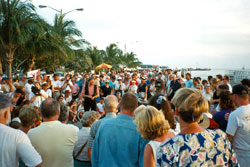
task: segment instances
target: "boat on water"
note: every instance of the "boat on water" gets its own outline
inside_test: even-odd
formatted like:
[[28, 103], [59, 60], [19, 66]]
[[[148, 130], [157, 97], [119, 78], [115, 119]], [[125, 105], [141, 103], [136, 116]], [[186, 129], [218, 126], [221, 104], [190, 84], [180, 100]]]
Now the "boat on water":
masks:
[[244, 70], [228, 70], [228, 74], [225, 75], [228, 75], [230, 78], [230, 84], [234, 85], [237, 84], [238, 84], [242, 81], [240, 80], [246, 79], [250, 79], [250, 70], [246, 70], [242, 69]]

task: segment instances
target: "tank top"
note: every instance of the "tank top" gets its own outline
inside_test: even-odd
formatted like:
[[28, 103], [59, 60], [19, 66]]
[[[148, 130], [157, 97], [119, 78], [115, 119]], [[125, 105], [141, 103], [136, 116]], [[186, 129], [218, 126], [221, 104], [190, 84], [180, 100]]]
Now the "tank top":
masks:
[[156, 153], [157, 149], [161, 144], [161, 142], [151, 140], [148, 144], [150, 145], [153, 151], [154, 158], [156, 166], [157, 166], [157, 158]]

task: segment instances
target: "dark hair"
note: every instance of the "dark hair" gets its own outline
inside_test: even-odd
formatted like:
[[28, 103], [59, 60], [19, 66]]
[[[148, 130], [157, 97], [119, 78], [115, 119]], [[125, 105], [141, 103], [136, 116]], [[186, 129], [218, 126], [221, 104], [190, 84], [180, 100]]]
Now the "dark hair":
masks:
[[57, 101], [59, 101], [60, 98], [65, 96], [61, 95], [60, 95], [57, 97]]
[[202, 80], [202, 84], [205, 85], [203, 84], [208, 84], [208, 81], [206, 80]]
[[193, 81], [198, 82], [198, 78], [196, 76], [195, 78], [194, 76]]
[[250, 87], [250, 80], [248, 79], [244, 79], [241, 81], [242, 85], [249, 87]]
[[227, 90], [229, 90], [229, 86], [226, 84], [222, 84], [218, 86], [218, 89]]
[[221, 111], [222, 110], [230, 109], [232, 112], [235, 108], [235, 105], [232, 99], [232, 95], [231, 95], [230, 91], [226, 90], [228, 91], [225, 91], [221, 92], [219, 97], [220, 99], [220, 103], [219, 103]]
[[74, 99], [72, 99], [69, 103], [68, 105], [71, 107], [74, 103], [75, 102], [77, 101]]
[[224, 78], [225, 80], [229, 81], [230, 78], [228, 78], [230, 77], [225, 75]]
[[138, 104], [138, 100], [136, 96], [131, 92], [129, 92], [125, 93], [122, 97], [122, 102], [121, 100], [122, 107], [121, 105], [122, 110], [127, 110], [131, 112], [135, 112], [134, 111], [136, 108]]
[[209, 82], [212, 78], [213, 78], [210, 74], [207, 78]]
[[23, 94], [24, 92], [22, 90], [23, 87], [18, 87], [15, 92], [18, 93], [19, 93]]
[[191, 77], [191, 74], [189, 73], [184, 74], [187, 75]]
[[69, 110], [67, 106], [62, 103], [60, 103], [60, 114], [58, 120], [62, 122], [66, 121], [69, 115]]
[[11, 121], [9, 125], [11, 128], [17, 129], [21, 128], [21, 123], [17, 121]]
[[216, 76], [219, 80], [220, 79], [221, 82], [223, 78], [221, 74], [217, 74]]
[[19, 116], [20, 111], [22, 107], [23, 106], [18, 106], [14, 108], [14, 109], [11, 113], [11, 119], [12, 119]]
[[60, 111], [60, 106], [59, 102], [52, 98], [49, 98], [45, 100], [41, 103], [40, 109], [42, 116], [42, 117], [47, 118], [49, 118], [55, 116], [57, 113], [59, 109]]
[[169, 124], [171, 128], [171, 129], [175, 129], [176, 127], [176, 123], [175, 121], [173, 112], [172, 112], [170, 104], [166, 98], [166, 100], [162, 100], [161, 104], [159, 104], [158, 105], [157, 100], [159, 96], [165, 96], [161, 94], [157, 94], [153, 96], [149, 99], [149, 105], [153, 106], [159, 110], [161, 110], [162, 111], [164, 115], [166, 120], [168, 120]]
[[33, 79], [29, 79], [28, 82], [30, 84], [32, 84], [34, 82]]

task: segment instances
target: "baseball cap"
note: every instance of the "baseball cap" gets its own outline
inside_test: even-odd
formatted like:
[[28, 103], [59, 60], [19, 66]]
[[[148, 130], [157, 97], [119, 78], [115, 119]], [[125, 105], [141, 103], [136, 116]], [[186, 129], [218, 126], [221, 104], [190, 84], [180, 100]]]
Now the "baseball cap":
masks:
[[118, 80], [122, 80], [122, 78], [120, 77], [118, 77]]
[[3, 94], [4, 93], [0, 93], [0, 109], [9, 108], [7, 107], [14, 106], [11, 102], [9, 97], [8, 96]]
[[152, 74], [148, 74], [148, 77], [152, 77]]
[[234, 86], [233, 87], [232, 94], [236, 94], [240, 95], [244, 94], [248, 94], [248, 88], [243, 85], [239, 84]]

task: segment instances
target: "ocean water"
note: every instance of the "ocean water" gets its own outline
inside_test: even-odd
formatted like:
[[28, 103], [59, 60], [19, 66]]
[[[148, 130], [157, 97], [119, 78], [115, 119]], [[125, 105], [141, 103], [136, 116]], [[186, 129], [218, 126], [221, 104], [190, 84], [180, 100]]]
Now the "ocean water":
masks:
[[191, 71], [191, 76], [194, 77], [201, 77], [203, 79], [208, 79], [206, 78], [210, 75], [214, 77], [217, 77], [215, 76], [219, 74], [223, 75], [227, 75], [229, 74], [229, 70], [227, 69], [212, 69], [209, 71]]

